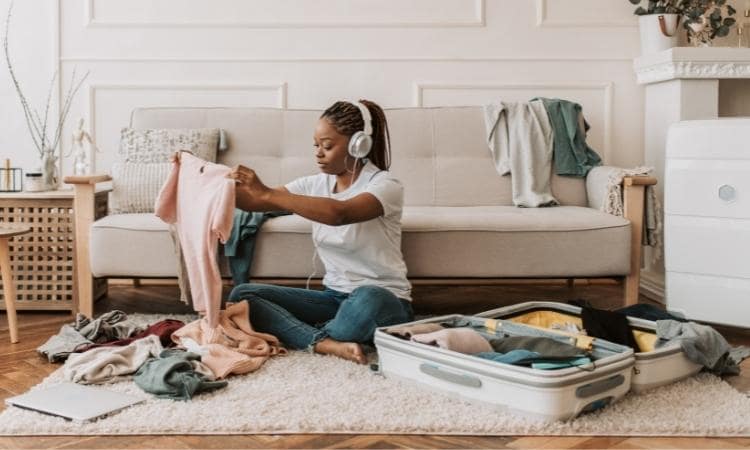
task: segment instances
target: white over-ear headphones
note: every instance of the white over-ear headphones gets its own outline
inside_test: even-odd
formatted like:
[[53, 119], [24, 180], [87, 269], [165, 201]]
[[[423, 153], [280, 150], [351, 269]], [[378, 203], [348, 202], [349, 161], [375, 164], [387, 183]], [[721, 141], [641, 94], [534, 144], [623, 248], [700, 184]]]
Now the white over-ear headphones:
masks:
[[350, 138], [348, 146], [348, 151], [351, 156], [358, 159], [365, 158], [369, 153], [372, 147], [372, 126], [370, 113], [367, 107], [359, 101], [353, 102], [360, 110], [364, 123], [364, 130], [355, 132]]

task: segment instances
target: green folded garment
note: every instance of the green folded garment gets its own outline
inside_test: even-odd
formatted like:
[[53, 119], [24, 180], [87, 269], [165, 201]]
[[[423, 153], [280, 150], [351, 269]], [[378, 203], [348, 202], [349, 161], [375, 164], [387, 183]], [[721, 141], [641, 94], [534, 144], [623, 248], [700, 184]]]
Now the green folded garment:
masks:
[[169, 398], [177, 400], [190, 400], [193, 395], [225, 387], [228, 383], [224, 381], [213, 381], [213, 374], [200, 361], [200, 355], [175, 349], [169, 349], [162, 352], [159, 356], [148, 361], [140, 367], [134, 378], [135, 383], [142, 389], [161, 398]]
[[553, 152], [555, 174], [579, 177], [585, 177], [590, 169], [601, 164], [601, 157], [586, 143], [586, 136], [589, 126], [583, 117], [581, 105], [566, 100], [543, 98], [536, 98], [532, 100], [542, 100], [553, 130], [554, 141]]

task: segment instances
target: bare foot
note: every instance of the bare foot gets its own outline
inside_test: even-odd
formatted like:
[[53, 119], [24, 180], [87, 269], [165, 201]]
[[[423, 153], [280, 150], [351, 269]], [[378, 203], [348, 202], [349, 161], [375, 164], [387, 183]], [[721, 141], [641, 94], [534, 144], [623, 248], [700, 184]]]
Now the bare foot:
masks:
[[367, 361], [363, 349], [359, 344], [352, 342], [341, 342], [329, 338], [325, 338], [317, 343], [314, 348], [317, 353], [333, 355], [361, 364], [366, 364]]

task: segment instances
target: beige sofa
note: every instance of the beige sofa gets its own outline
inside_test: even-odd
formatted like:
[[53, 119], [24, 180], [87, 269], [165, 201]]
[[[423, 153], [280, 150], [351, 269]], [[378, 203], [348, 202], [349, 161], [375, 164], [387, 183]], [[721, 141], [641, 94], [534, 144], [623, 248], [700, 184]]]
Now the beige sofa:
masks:
[[[589, 175], [587, 179], [552, 176], [552, 190], [562, 206], [550, 208], [517, 208], [512, 206], [510, 178], [497, 175], [486, 142], [482, 107], [393, 108], [386, 111], [391, 133], [393, 161], [391, 170], [405, 185], [402, 247], [410, 278], [415, 280], [460, 279], [460, 283], [479, 282], [500, 278], [568, 278], [617, 277], [625, 280], [625, 303], [637, 302], [644, 186], [656, 182], [650, 177], [625, 178], [625, 200], [626, 218], [610, 215], [598, 210], [606, 188], [606, 177]], [[313, 158], [312, 131], [321, 111], [304, 110], [212, 108], [146, 108], [133, 111], [132, 128], [222, 128], [228, 136], [228, 149], [219, 153], [218, 162], [228, 165], [243, 164], [255, 169], [265, 183], [274, 186], [317, 171]], [[165, 224], [151, 214], [107, 215], [96, 220], [93, 202], [95, 184], [110, 179], [106, 175], [66, 178], [66, 182], [75, 184], [78, 292], [78, 310], [91, 316], [93, 308], [92, 277], [123, 278], [176, 277], [176, 266], [171, 239]], [[303, 279], [311, 275], [313, 249], [310, 223], [297, 215], [274, 218], [266, 223], [259, 234], [251, 275], [254, 280]], [[322, 265], [318, 262], [318, 276], [322, 276]]]

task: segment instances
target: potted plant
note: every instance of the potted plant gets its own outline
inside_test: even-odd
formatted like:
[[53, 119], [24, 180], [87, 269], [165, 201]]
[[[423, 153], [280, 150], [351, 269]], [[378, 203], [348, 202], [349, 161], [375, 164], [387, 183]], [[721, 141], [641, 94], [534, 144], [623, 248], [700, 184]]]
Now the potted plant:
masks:
[[644, 55], [661, 51], [677, 46], [678, 40], [677, 32], [680, 19], [683, 12], [682, 3], [686, 0], [630, 0], [631, 4], [638, 6], [633, 13], [639, 16], [639, 26], [640, 30], [642, 55]]
[[682, 6], [685, 19], [683, 26], [687, 31], [688, 41], [695, 46], [708, 46], [712, 45], [713, 39], [717, 37], [724, 37], [729, 35], [731, 29], [736, 23], [736, 19], [732, 17], [737, 11], [725, 0], [682, 0]]

